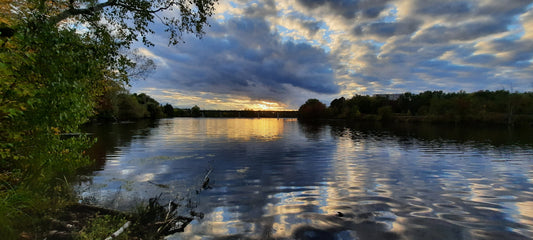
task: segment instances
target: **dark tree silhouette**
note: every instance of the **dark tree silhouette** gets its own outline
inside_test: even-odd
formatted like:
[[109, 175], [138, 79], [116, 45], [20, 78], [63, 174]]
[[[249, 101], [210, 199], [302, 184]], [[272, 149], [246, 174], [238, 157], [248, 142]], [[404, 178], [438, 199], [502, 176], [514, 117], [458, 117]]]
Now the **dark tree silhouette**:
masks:
[[199, 108], [196, 104], [195, 106], [191, 108], [191, 116], [194, 117], [199, 117], [201, 116], [200, 107]]
[[299, 109], [298, 114], [298, 118], [304, 120], [310, 120], [322, 118], [326, 116], [326, 105], [321, 102], [317, 99], [310, 99], [308, 100]]

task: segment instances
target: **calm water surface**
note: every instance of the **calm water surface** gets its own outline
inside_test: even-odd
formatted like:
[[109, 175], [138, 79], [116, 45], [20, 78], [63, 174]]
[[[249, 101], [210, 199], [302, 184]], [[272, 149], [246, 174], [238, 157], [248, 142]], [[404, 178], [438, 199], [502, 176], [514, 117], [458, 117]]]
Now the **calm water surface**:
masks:
[[[86, 131], [95, 133], [99, 140], [92, 153], [98, 163], [94, 171], [84, 177], [77, 188], [83, 201], [125, 210], [135, 203], [161, 194], [162, 201], [181, 199], [205, 214], [204, 218], [193, 221], [184, 232], [174, 235], [169, 239], [532, 239], [533, 233], [533, 138], [530, 130], [485, 129], [460, 128], [445, 126], [347, 126], [342, 124], [306, 125], [291, 119], [208, 119], [176, 118], [156, 121], [92, 126]], [[210, 189], [195, 193], [201, 187], [203, 177], [210, 168]]]

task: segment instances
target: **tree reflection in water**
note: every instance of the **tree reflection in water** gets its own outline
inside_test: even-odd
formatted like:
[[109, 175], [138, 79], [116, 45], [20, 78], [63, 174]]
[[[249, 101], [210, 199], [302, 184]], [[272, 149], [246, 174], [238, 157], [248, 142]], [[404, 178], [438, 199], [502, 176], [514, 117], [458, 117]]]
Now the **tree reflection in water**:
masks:
[[[533, 138], [526, 130], [518, 130], [426, 125], [333, 124], [313, 125], [300, 123], [292, 119], [197, 119], [178, 118], [161, 120], [151, 127], [127, 130], [132, 134], [130, 142], [119, 140], [128, 144], [106, 143], [105, 166], [89, 175], [92, 180], [84, 196], [97, 196], [94, 201], [102, 201], [119, 193], [124, 201], [136, 198], [147, 198], [162, 191], [168, 198], [187, 194], [187, 185], [196, 182], [208, 166], [212, 166], [211, 182], [213, 188], [200, 194], [198, 201], [199, 211], [206, 213], [204, 220], [192, 222], [183, 232], [170, 237], [174, 239], [214, 238], [273, 239], [497, 239], [505, 238], [524, 239], [533, 234], [532, 225], [533, 195], [530, 168], [533, 160]], [[170, 186], [163, 189], [149, 182]], [[112, 133], [116, 130], [104, 130], [104, 134]]]

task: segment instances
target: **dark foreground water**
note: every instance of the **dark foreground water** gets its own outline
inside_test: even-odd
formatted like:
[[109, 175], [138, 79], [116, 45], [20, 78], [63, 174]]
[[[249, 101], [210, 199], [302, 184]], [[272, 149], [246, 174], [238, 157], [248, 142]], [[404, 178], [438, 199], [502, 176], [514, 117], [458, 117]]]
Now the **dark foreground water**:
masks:
[[[193, 221], [184, 232], [174, 235], [169, 239], [533, 239], [533, 131], [526, 129], [519, 130], [462, 128], [446, 126], [410, 126], [406, 125], [384, 126], [347, 126], [343, 124], [305, 125], [291, 119], [204, 119], [176, 118], [157, 121], [94, 126], [87, 128], [100, 139], [93, 152], [94, 158], [99, 161], [94, 172], [85, 177], [78, 189], [83, 201], [124, 209], [142, 200], [161, 194], [162, 201], [176, 199], [184, 201], [184, 209], [190, 207], [206, 214], [204, 218]], [[210, 169], [210, 189], [199, 192], [204, 176]]]

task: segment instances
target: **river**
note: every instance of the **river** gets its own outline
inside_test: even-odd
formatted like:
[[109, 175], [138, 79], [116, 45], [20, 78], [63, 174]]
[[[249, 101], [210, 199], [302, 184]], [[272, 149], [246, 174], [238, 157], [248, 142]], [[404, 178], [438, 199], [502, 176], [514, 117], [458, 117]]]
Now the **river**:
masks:
[[[96, 162], [94, 169], [81, 177], [77, 190], [83, 202], [121, 209], [127, 209], [150, 197], [159, 196], [162, 202], [175, 199], [183, 201], [184, 214], [189, 209], [204, 213], [204, 217], [196, 219], [181, 233], [173, 235], [169, 239], [518, 239], [532, 239], [533, 233], [533, 135], [531, 129], [484, 128], [428, 125], [391, 125], [369, 124], [349, 125], [341, 123], [317, 125], [302, 124], [294, 119], [274, 119], [173, 118], [154, 121], [89, 126], [86, 130], [99, 138], [91, 153]], [[205, 173], [209, 173], [209, 189], [201, 190]]]

